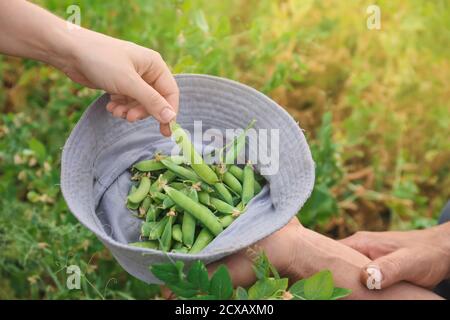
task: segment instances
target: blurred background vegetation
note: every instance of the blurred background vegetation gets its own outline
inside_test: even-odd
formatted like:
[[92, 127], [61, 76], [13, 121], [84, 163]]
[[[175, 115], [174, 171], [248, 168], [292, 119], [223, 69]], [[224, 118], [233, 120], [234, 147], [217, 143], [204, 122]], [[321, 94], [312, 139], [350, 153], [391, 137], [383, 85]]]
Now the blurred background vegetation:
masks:
[[[161, 53], [174, 72], [206, 73], [235, 79], [261, 90], [287, 109], [304, 129], [317, 165], [317, 183], [313, 194], [299, 216], [305, 225], [339, 239], [358, 230], [378, 230], [423, 228], [435, 224], [439, 212], [450, 196], [450, 88], [447, 83], [450, 76], [450, 8], [447, 0], [375, 1], [381, 8], [382, 30], [368, 30], [366, 26], [366, 9], [373, 1], [292, 0], [176, 1], [78, 1], [42, 0], [36, 2], [62, 17], [67, 17], [66, 8], [74, 3], [80, 6], [82, 26], [155, 49]], [[124, 272], [99, 241], [69, 213], [59, 190], [60, 152], [65, 140], [85, 108], [99, 93], [73, 83], [61, 73], [38, 62], [2, 56], [0, 64], [0, 299], [17, 298], [47, 299], [70, 298], [150, 298], [157, 292], [157, 288], [146, 285]], [[83, 271], [82, 290], [66, 290], [66, 265], [77, 264]]]

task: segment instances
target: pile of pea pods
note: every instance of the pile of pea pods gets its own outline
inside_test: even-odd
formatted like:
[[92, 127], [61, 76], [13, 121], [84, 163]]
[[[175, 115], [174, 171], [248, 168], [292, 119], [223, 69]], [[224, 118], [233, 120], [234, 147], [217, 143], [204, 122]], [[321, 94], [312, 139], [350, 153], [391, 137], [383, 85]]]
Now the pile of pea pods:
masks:
[[167, 252], [173, 252], [191, 254], [198, 253], [245, 211], [247, 205], [254, 196], [260, 192], [264, 183], [264, 179], [254, 171], [253, 165], [249, 162], [242, 168], [234, 163], [238, 154], [245, 147], [245, 131], [233, 140], [227, 153], [216, 164], [206, 164], [203, 158], [194, 148], [187, 134], [175, 121], [171, 123], [172, 136], [180, 148], [182, 154], [174, 156], [165, 155], [158, 153], [152, 159], [144, 160], [134, 164], [131, 169], [132, 177], [132, 185], [128, 196], [126, 206], [140, 218], [144, 220], [141, 227], [140, 241], [132, 243], [130, 245], [144, 248], [157, 249]]

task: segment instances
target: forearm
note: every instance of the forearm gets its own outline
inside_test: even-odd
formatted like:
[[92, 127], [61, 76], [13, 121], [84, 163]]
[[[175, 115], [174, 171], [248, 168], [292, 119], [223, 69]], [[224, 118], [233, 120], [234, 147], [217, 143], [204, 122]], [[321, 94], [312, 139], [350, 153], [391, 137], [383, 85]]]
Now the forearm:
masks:
[[324, 269], [330, 269], [335, 277], [336, 286], [348, 288], [352, 290], [351, 299], [440, 299], [440, 297], [430, 291], [414, 285], [404, 282], [398, 284], [383, 290], [374, 290], [370, 291], [360, 283], [360, 276], [361, 268], [369, 263], [370, 259], [356, 251], [338, 242], [307, 229], [301, 228], [299, 235], [296, 263], [291, 266], [289, 273], [298, 279], [308, 277], [317, 272]]
[[0, 1], [0, 52], [9, 55], [39, 60], [60, 68], [66, 63], [65, 60], [70, 56], [72, 51], [71, 38], [69, 34], [66, 22], [47, 11], [29, 2], [20, 0], [12, 1]]

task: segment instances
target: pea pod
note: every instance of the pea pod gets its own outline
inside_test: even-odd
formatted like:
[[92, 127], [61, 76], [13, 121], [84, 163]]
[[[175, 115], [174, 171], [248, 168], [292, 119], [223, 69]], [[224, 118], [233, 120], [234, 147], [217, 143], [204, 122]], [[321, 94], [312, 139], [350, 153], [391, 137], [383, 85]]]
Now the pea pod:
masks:
[[163, 232], [166, 224], [167, 224], [169, 218], [170, 217], [166, 216], [154, 224], [154, 227], [150, 228], [148, 237], [150, 241], [151, 240], [156, 240], [160, 238], [161, 238]]
[[148, 172], [160, 170], [165, 169], [165, 167], [161, 162], [156, 160], [157, 159], [153, 159], [149, 160], [144, 160], [137, 163], [132, 167], [142, 172]]
[[166, 171], [158, 177], [158, 179], [151, 185], [150, 190], [151, 193], [158, 192], [162, 190], [165, 185], [166, 185], [175, 179], [176, 177], [175, 173], [174, 173], [171, 171], [168, 170]]
[[158, 217], [160, 212], [161, 212], [161, 209], [152, 204], [151, 204], [147, 211], [146, 216], [146, 222], [154, 222], [156, 221]]
[[[127, 208], [131, 210], [137, 210], [140, 204], [141, 203], [134, 203], [130, 202], [127, 198]], [[131, 194], [135, 192], [137, 188], [134, 184], [131, 188], [129, 194]]]
[[195, 241], [189, 252], [191, 254], [197, 253], [204, 249], [213, 239], [213, 235], [207, 228], [203, 228], [200, 232]]
[[172, 237], [175, 241], [180, 242], [182, 242], [182, 233], [181, 226], [178, 224], [174, 224], [172, 228]]
[[193, 200], [179, 191], [169, 187], [165, 187], [166, 192], [172, 199], [175, 203], [193, 216], [197, 219], [215, 235], [218, 235], [223, 229], [216, 216], [206, 207]]
[[141, 236], [146, 237], [148, 237], [152, 229], [156, 227], [157, 223], [155, 222], [144, 222], [141, 226]]
[[222, 199], [226, 202], [231, 205], [233, 204], [233, 198], [231, 194], [228, 190], [224, 184], [219, 182], [219, 183], [214, 184], [214, 187], [217, 192]]
[[189, 180], [195, 182], [200, 180], [200, 179], [196, 173], [192, 171], [187, 168], [177, 165], [170, 160], [168, 159], [164, 159], [160, 161], [166, 166], [166, 168], [173, 172], [178, 176], [183, 179]]
[[[195, 237], [195, 233], [196, 223], [195, 218], [189, 213], [185, 211], [183, 215], [182, 224], [182, 240], [185, 245], [189, 248], [193, 245]], [[198, 201], [198, 195], [196, 191], [195, 193], [195, 189], [191, 189], [189, 193], [186, 195], [189, 197], [194, 201]]]
[[198, 196], [199, 202], [207, 206], [209, 206], [211, 205], [210, 198], [210, 194], [204, 191], [200, 191], [199, 193], [198, 191]]
[[170, 127], [172, 132], [172, 136], [177, 144], [181, 147], [182, 154], [186, 160], [190, 165], [197, 175], [204, 181], [210, 184], [213, 184], [219, 181], [218, 177], [212, 169], [208, 165], [204, 163], [203, 159], [200, 154], [198, 154], [191, 142], [186, 132], [174, 121], [170, 122]]
[[210, 197], [210, 202], [212, 207], [213, 207], [218, 211], [222, 213], [228, 214], [232, 214], [236, 216], [240, 214], [240, 211], [236, 208], [221, 200], [213, 197]]
[[169, 184], [169, 186], [177, 190], [181, 190], [187, 187], [186, 186], [184, 183], [180, 182], [173, 182]]
[[189, 249], [186, 247], [180, 247], [182, 248], [177, 248], [172, 250], [171, 252], [176, 253], [185, 253], [183, 254], [189, 253]]
[[152, 249], [157, 249], [158, 247], [158, 242], [156, 241], [141, 241], [143, 242], [139, 242], [129, 243], [128, 245], [136, 247]]
[[242, 186], [240, 182], [234, 175], [229, 172], [225, 172], [222, 179], [225, 184], [232, 190], [236, 193], [239, 194], [243, 193], [242, 192]]
[[132, 203], [140, 203], [145, 198], [148, 193], [149, 192], [151, 183], [149, 178], [145, 176], [143, 176], [137, 189], [133, 193], [128, 196], [128, 200]]
[[161, 251], [167, 252], [170, 250], [172, 243], [172, 226], [174, 218], [174, 216], [168, 216], [168, 220], [166, 224], [165, 225], [160, 241], [160, 245], [159, 247]]
[[219, 220], [223, 228], [227, 228], [236, 218], [235, 216], [231, 215], [225, 215], [227, 216], [220, 217]]
[[151, 204], [151, 198], [147, 196], [146, 196], [142, 202], [139, 208], [139, 217], [145, 217], [146, 214]]
[[[243, 169], [235, 165], [231, 165], [230, 167], [229, 165], [228, 172], [229, 172], [233, 175], [242, 183], [243, 181]], [[254, 186], [254, 193], [257, 194], [262, 190], [262, 188], [259, 182], [255, 179]]]
[[254, 172], [251, 164], [249, 163], [248, 162], [244, 168], [243, 179], [242, 201], [242, 202], [245, 206], [254, 196], [254, 183], [255, 181], [254, 176]]

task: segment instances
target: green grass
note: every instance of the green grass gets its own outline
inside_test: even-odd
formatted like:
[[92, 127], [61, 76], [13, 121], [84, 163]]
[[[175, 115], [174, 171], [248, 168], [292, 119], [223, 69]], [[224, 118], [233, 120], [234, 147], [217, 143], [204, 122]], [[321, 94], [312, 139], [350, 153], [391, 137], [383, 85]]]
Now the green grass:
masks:
[[[188, 72], [218, 75], [244, 82], [267, 94], [287, 109], [306, 131], [317, 165], [317, 183], [312, 197], [302, 212], [301, 219], [304, 224], [335, 237], [341, 237], [357, 230], [411, 229], [433, 225], [442, 206], [450, 196], [450, 111], [447, 80], [450, 76], [449, 53], [450, 29], [444, 28], [450, 21], [450, 9], [447, 1], [378, 1], [382, 11], [382, 31], [368, 31], [365, 26], [365, 9], [372, 1], [270, 1], [199, 1], [85, 1], [77, 1], [81, 8], [82, 25], [159, 51], [175, 73]], [[59, 189], [60, 152], [66, 138], [86, 107], [99, 93], [73, 83], [62, 74], [38, 62], [1, 57], [0, 62], [0, 204], [0, 299], [16, 298], [49, 299], [150, 298], [156, 294], [157, 288], [146, 285], [124, 272], [98, 240], [75, 220], [68, 211]], [[64, 265], [78, 264], [83, 271], [82, 290], [67, 290], [65, 284], [67, 276]], [[62, 17], [72, 1], [36, 1]]]

